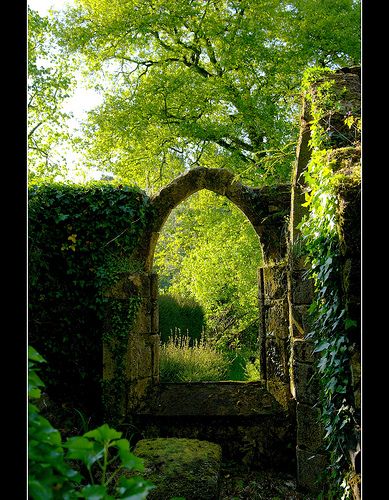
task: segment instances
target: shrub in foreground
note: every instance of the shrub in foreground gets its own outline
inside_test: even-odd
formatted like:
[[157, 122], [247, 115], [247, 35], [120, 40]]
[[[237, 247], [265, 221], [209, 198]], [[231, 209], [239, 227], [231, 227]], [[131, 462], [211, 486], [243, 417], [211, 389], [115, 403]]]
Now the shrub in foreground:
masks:
[[[45, 363], [44, 358], [30, 345], [28, 354], [29, 360], [28, 395], [29, 399], [28, 426], [28, 480], [29, 498], [33, 500], [70, 500], [76, 498], [99, 500], [132, 499], [144, 500], [154, 485], [140, 477], [132, 476], [133, 471], [143, 471], [143, 461], [131, 453], [129, 441], [121, 438], [122, 433], [105, 424], [80, 436], [71, 437], [63, 444], [60, 432], [53, 427], [48, 420], [40, 415], [37, 406], [30, 401], [40, 399], [41, 389], [44, 385], [37, 372], [37, 363]], [[125, 471], [129, 471], [131, 477], [124, 477]], [[87, 478], [83, 477], [86, 471]]]

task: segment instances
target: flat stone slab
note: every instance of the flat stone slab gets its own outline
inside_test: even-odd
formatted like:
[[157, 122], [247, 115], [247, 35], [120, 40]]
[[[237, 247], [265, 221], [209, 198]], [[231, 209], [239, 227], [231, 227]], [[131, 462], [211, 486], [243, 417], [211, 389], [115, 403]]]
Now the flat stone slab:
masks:
[[144, 460], [145, 470], [141, 475], [155, 484], [156, 488], [149, 493], [148, 499], [159, 500], [166, 500], [176, 497], [184, 498], [188, 500], [216, 500], [218, 496], [222, 451], [219, 445], [211, 442], [194, 439], [172, 438], [157, 438], [153, 439], [143, 439], [138, 442], [134, 451], [136, 455]]
[[262, 382], [192, 382], [188, 383], [162, 383], [157, 386], [148, 400], [144, 402], [142, 407], [138, 408], [136, 412], [139, 415], [168, 416], [240, 416], [268, 415], [283, 413], [282, 407], [266, 389]]

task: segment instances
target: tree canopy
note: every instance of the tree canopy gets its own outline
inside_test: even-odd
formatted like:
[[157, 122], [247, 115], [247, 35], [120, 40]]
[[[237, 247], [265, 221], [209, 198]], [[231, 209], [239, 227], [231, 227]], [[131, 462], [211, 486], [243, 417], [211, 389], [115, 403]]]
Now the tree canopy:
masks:
[[133, 0], [126, 2], [118, 0], [78, 0], [77, 5], [60, 18], [57, 32], [66, 55], [70, 51], [82, 54], [88, 62], [97, 86], [105, 95], [104, 103], [90, 114], [85, 137], [90, 163], [137, 182], [148, 189], [154, 190], [192, 166], [223, 167], [229, 168], [247, 182], [258, 184], [288, 180], [294, 155], [301, 77], [307, 66], [319, 64], [330, 66], [353, 64], [359, 62], [359, 3], [351, 0], [255, 0]]

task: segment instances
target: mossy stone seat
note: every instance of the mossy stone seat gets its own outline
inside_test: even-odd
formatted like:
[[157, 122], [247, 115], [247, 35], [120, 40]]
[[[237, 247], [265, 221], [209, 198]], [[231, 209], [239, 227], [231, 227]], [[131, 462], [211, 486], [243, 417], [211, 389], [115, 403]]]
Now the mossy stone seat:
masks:
[[156, 484], [156, 489], [152, 490], [147, 498], [158, 500], [168, 500], [174, 497], [183, 497], [187, 500], [213, 500], [218, 498], [219, 480], [222, 453], [220, 445], [206, 441], [194, 439], [170, 438], [141, 439], [136, 445], [135, 454], [144, 460], [145, 470], [142, 476]]

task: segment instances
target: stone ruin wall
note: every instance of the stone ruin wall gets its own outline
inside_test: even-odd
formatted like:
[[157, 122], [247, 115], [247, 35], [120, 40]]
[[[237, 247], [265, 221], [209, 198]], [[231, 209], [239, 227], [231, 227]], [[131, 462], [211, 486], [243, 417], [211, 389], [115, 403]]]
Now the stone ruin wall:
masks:
[[[296, 421], [297, 427], [296, 442], [297, 478], [299, 487], [309, 492], [318, 492], [316, 481], [327, 464], [327, 459], [323, 440], [324, 434], [322, 426], [319, 422], [320, 413], [318, 407], [319, 382], [315, 368], [315, 359], [312, 342], [303, 337], [310, 331], [308, 308], [313, 299], [313, 285], [306, 277], [306, 267], [304, 261], [290, 250], [289, 255], [288, 291], [289, 299], [289, 322], [291, 345], [290, 367], [291, 371], [291, 390], [296, 402]], [[341, 276], [343, 288], [343, 299], [353, 318], [360, 319], [360, 287], [361, 271], [360, 218], [361, 184], [345, 182], [337, 192], [339, 210], [337, 224], [342, 243], [343, 262]], [[290, 249], [297, 242], [299, 234], [298, 226], [306, 210], [302, 205], [304, 201], [304, 189], [303, 174], [310, 159], [311, 151], [308, 144], [311, 136], [310, 125], [311, 119], [309, 102], [304, 100], [295, 171], [293, 176], [290, 224]], [[332, 77], [339, 88], [347, 88], [346, 99], [338, 103], [340, 109], [351, 109], [354, 116], [360, 116], [360, 68], [352, 68], [345, 70], [339, 70]], [[351, 337], [352, 358], [350, 360], [355, 401], [355, 407], [360, 416], [360, 362], [361, 356], [360, 333], [360, 324]], [[342, 170], [345, 176], [351, 179], [355, 171], [360, 168], [360, 148], [346, 147], [332, 150], [332, 159], [338, 157], [340, 166], [348, 165]], [[359, 498], [359, 491], [354, 491], [354, 498]], [[343, 120], [343, 115], [338, 117], [334, 114], [336, 119]], [[355, 471], [359, 472], [354, 460]]]
[[[195, 191], [205, 188], [226, 196], [241, 208], [253, 225], [264, 247], [265, 265], [258, 272], [260, 316], [261, 365], [267, 389], [289, 414], [294, 415], [297, 426], [296, 444], [297, 477], [301, 490], [316, 492], [316, 479], [323, 470], [327, 462], [323, 444], [323, 429], [318, 421], [319, 411], [316, 406], [319, 387], [316, 375], [312, 343], [304, 338], [309, 329], [308, 309], [313, 299], [313, 285], [306, 277], [306, 267], [301, 258], [294, 256], [291, 249], [298, 236], [298, 225], [304, 213], [302, 173], [306, 169], [310, 156], [309, 106], [305, 101], [292, 186], [281, 186], [271, 189], [252, 189], [234, 182], [232, 174], [216, 169], [195, 169], [174, 181], [153, 199], [155, 217], [135, 257], [144, 262], [144, 271], [123, 279], [132, 281], [132, 293], [142, 297], [137, 320], [129, 334], [128, 347], [125, 357], [126, 373], [120, 397], [121, 418], [125, 419], [147, 396], [149, 390], [159, 384], [158, 292], [157, 276], [152, 273], [153, 251], [163, 224], [174, 207]], [[339, 228], [343, 236], [344, 264], [342, 273], [346, 300], [357, 315], [360, 308], [360, 234], [358, 189], [350, 190], [339, 191]], [[352, 367], [356, 407], [360, 409], [360, 343], [357, 336], [353, 344], [354, 353]], [[104, 380], [113, 380], [115, 372], [114, 362], [106, 345], [104, 349]], [[358, 87], [359, 74], [338, 72], [337, 77], [342, 85]], [[358, 157], [354, 150], [352, 165], [358, 165]], [[289, 215], [289, 233], [284, 229]], [[122, 300], [128, 300], [124, 293]]]

